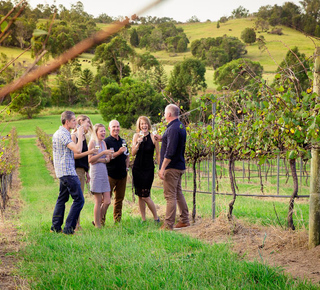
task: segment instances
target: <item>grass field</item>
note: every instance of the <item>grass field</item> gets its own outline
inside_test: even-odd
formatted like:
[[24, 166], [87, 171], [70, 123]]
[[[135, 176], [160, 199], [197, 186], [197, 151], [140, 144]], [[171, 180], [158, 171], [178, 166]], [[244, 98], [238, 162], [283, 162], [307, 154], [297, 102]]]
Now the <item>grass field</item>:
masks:
[[[41, 128], [48, 134], [52, 134], [61, 126], [60, 115], [38, 116], [31, 120], [25, 120], [25, 119], [0, 123], [0, 129], [1, 127], [0, 135], [4, 136], [8, 134], [12, 127], [16, 127], [18, 135], [36, 135], [35, 131], [37, 126]], [[107, 126], [106, 122], [103, 119], [100, 114], [88, 114], [93, 124], [99, 123], [103, 123]]]
[[[238, 196], [236, 202], [234, 209], [235, 216], [256, 223], [266, 225], [279, 225], [278, 214], [281, 226], [286, 226], [289, 199], [250, 198]], [[60, 125], [60, 115], [45, 115], [29, 120], [20, 120], [1, 123], [2, 135], [6, 135], [10, 131], [12, 127], [16, 127], [18, 135], [35, 135], [35, 129], [37, 125], [48, 134], [52, 134], [57, 130]], [[248, 171], [246, 171], [246, 178], [243, 179], [243, 174], [241, 170], [243, 165], [242, 161], [236, 162], [236, 168], [240, 171], [236, 171], [237, 183], [239, 189], [238, 193], [243, 194], [262, 194], [260, 190], [260, 185], [256, 166], [252, 162], [251, 167], [251, 178], [248, 182]], [[309, 210], [308, 199], [299, 199], [295, 201], [294, 222], [298, 228], [308, 228], [308, 220]], [[223, 166], [220, 160], [217, 163], [217, 180], [220, 193], [230, 193], [231, 191], [229, 179], [227, 175], [227, 164], [225, 161]], [[208, 171], [212, 172], [212, 164], [203, 163], [201, 165], [201, 181], [197, 180], [198, 191], [211, 191], [212, 185], [210, 175], [208, 179]], [[211, 199], [211, 195], [198, 193], [197, 212], [204, 217], [210, 217], [212, 212]], [[276, 166], [276, 161], [273, 159], [273, 173], [271, 178], [270, 173], [266, 181], [264, 172], [263, 175], [264, 194], [277, 195]], [[286, 184], [286, 176], [280, 177], [280, 190], [278, 194], [290, 196], [293, 190], [293, 182], [291, 176]], [[219, 201], [216, 205], [216, 213], [227, 212], [228, 204], [231, 200], [231, 196], [217, 196]], [[193, 179], [191, 170], [189, 168], [182, 180], [182, 186], [187, 189], [192, 190], [193, 186]], [[304, 176], [301, 185], [299, 176], [299, 195], [309, 195], [309, 184]], [[84, 112], [79, 109], [79, 113], [87, 113], [91, 119], [93, 123], [106, 123], [99, 114], [92, 114], [94, 109]], [[155, 192], [160, 196], [155, 198], [158, 204], [164, 204], [161, 189], [155, 188]], [[186, 192], [186, 196], [190, 202], [190, 209], [192, 204], [192, 192]], [[120, 135], [132, 133], [132, 130], [121, 129]], [[156, 176], [155, 185], [161, 186], [161, 183]], [[58, 113], [58, 108], [49, 110], [52, 113]], [[285, 174], [282, 162], [281, 164], [281, 175]], [[300, 174], [298, 169], [298, 175]]]
[[[21, 261], [19, 268], [19, 274], [29, 282], [31, 289], [164, 289], [317, 289], [317, 287], [302, 281], [289, 278], [283, 275], [280, 268], [272, 268], [257, 262], [248, 262], [241, 260], [229, 250], [228, 246], [224, 244], [218, 244], [210, 245], [175, 232], [167, 232], [159, 231], [158, 227], [150, 221], [142, 224], [128, 193], [124, 206], [123, 222], [116, 227], [112, 220], [112, 207], [108, 210], [106, 227], [100, 230], [95, 229], [91, 224], [93, 213], [93, 207], [92, 198], [86, 194], [86, 202], [81, 215], [81, 222], [83, 229], [74, 236], [50, 233], [51, 216], [58, 192], [58, 182], [50, 176], [40, 152], [35, 145], [35, 139], [19, 139], [21, 161], [20, 176], [22, 183], [21, 195], [25, 205], [20, 217], [20, 229], [24, 234], [24, 249], [18, 254]], [[154, 199], [157, 204], [161, 195], [154, 191]], [[190, 206], [190, 199], [187, 195], [187, 199]], [[250, 211], [246, 211], [246, 215], [250, 215]], [[69, 201], [67, 211], [71, 205]]]

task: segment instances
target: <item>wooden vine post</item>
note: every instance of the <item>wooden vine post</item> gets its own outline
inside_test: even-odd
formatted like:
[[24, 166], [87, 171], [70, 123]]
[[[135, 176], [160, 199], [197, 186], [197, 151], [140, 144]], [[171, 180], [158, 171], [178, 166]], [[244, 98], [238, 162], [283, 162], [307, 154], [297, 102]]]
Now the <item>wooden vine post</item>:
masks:
[[[313, 248], [320, 244], [320, 149], [318, 147], [312, 148], [311, 171], [310, 191], [310, 195], [309, 224], [309, 248]], [[320, 97], [320, 47], [317, 47], [315, 53], [314, 78], [313, 91]]]

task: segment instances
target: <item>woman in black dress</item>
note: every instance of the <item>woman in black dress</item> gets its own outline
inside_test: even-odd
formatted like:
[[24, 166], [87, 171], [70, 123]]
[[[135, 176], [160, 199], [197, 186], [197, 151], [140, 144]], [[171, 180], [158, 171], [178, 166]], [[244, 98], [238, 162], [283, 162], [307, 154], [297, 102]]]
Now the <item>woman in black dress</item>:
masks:
[[137, 121], [136, 125], [136, 129], [137, 133], [134, 134], [132, 144], [132, 155], [135, 156], [136, 155], [132, 171], [133, 178], [133, 182], [135, 189], [135, 193], [139, 198], [139, 207], [142, 217], [142, 221], [146, 221], [146, 204], [153, 215], [155, 221], [160, 222], [156, 209], [155, 205], [150, 196], [150, 190], [153, 182], [154, 176], [154, 160], [153, 162], [154, 151], [156, 151], [156, 158], [159, 165], [160, 158], [159, 145], [154, 139], [154, 135], [150, 132], [151, 128], [151, 124], [149, 119], [144, 116], [140, 116]]
[[[77, 130], [78, 126], [82, 126], [84, 130], [85, 135], [83, 139], [82, 153], [78, 154], [76, 153], [74, 154], [76, 171], [80, 181], [82, 190], [84, 194], [85, 183], [89, 183], [90, 179], [88, 171], [89, 171], [88, 155], [96, 153], [97, 151], [96, 149], [88, 150], [87, 140], [86, 135], [90, 135], [92, 131], [92, 125], [91, 121], [89, 117], [85, 115], [79, 115], [76, 120], [77, 124], [76, 129], [72, 132], [71, 137], [74, 143], [78, 143], [78, 132]], [[75, 230], [81, 229], [80, 222], [80, 215]]]

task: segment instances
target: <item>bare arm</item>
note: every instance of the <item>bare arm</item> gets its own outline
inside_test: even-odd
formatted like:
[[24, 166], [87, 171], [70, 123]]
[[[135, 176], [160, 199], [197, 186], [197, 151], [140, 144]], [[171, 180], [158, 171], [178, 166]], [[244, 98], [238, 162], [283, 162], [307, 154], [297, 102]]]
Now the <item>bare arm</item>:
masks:
[[160, 152], [159, 143], [157, 142], [155, 142], [156, 156], [157, 163], [159, 166], [160, 162]]
[[159, 144], [155, 139], [155, 135], [151, 134], [151, 137], [154, 145], [155, 145], [156, 155], [156, 159], [158, 166], [160, 163], [160, 151]]
[[73, 142], [71, 142], [66, 146], [75, 153], [80, 154], [82, 152], [83, 138], [83, 129], [84, 128], [80, 127], [78, 129], [78, 136], [82, 136], [79, 138], [78, 137], [78, 141], [77, 143]]
[[139, 149], [139, 147], [143, 139], [144, 138], [139, 137], [139, 136], [136, 132], [133, 137], [132, 146], [132, 150], [131, 152], [134, 157], [137, 153]]
[[[94, 149], [83, 152], [79, 154], [78, 153], [74, 153], [74, 159], [79, 159], [89, 155], [90, 154], [92, 154], [97, 153], [96, 149], [92, 148]], [[74, 133], [73, 135], [72, 133], [71, 137], [74, 143], [76, 143], [76, 139], [77, 139]]]
[[[102, 151], [96, 155], [90, 154], [88, 156], [89, 163], [94, 164], [98, 162], [105, 163], [107, 163], [107, 161], [105, 158], [101, 158], [101, 156], [106, 155], [107, 157], [106, 156], [107, 160], [109, 156], [111, 154], [110, 150], [105, 150], [103, 151]], [[95, 148], [95, 143], [92, 139], [89, 143], [89, 151]], [[104, 143], [105, 149], [106, 147], [104, 141], [101, 141]]]

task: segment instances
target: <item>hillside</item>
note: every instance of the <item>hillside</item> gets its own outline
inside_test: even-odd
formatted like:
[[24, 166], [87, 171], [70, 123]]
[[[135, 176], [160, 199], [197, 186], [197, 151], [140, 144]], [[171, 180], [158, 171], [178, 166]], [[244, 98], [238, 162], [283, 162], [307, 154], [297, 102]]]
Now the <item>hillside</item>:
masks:
[[[264, 69], [264, 75], [266, 79], [272, 79], [274, 72], [279, 64], [283, 59], [289, 48], [297, 46], [301, 52], [305, 53], [307, 57], [312, 57], [316, 44], [320, 45], [320, 41], [307, 37], [303, 34], [293, 29], [282, 26], [284, 34], [280, 36], [266, 33], [257, 33], [257, 36], [263, 35], [266, 41], [268, 51], [261, 52], [258, 47], [257, 43], [247, 46], [248, 54], [244, 57], [260, 62]], [[192, 23], [179, 24], [178, 26], [183, 28], [190, 41], [189, 47], [192, 41], [202, 38], [224, 36], [222, 35], [234, 36], [240, 38], [241, 32], [247, 27], [254, 27], [254, 18], [247, 18], [243, 19], [238, 19], [230, 20], [225, 23], [220, 23], [220, 27], [218, 30], [216, 22]], [[190, 49], [183, 53], [170, 53], [163, 51], [152, 52], [153, 55], [163, 63], [166, 71], [169, 75], [173, 68], [174, 64], [181, 61], [185, 58], [192, 57]], [[0, 52], [7, 54], [10, 58], [18, 55], [22, 51], [16, 48], [8, 48], [0, 47]], [[208, 89], [214, 89], [213, 78], [214, 70], [208, 66], [206, 76]], [[93, 72], [97, 71], [87, 62], [83, 62], [83, 59], [89, 59], [93, 57], [88, 54], [83, 54], [80, 59], [83, 68], [90, 68]], [[21, 57], [20, 62], [30, 60], [30, 53], [28, 52]], [[137, 49], [137, 52], [143, 52], [144, 50]], [[101, 29], [105, 26], [99, 25]]]

